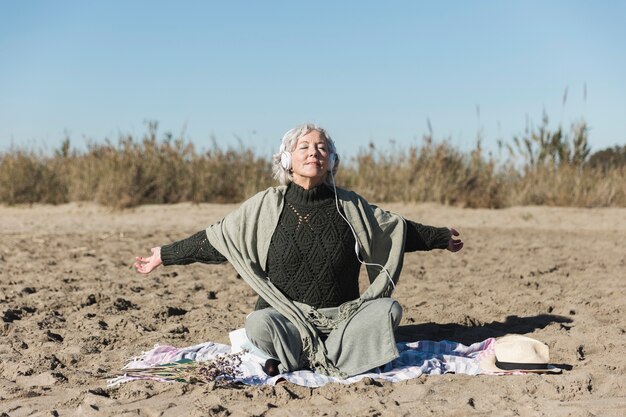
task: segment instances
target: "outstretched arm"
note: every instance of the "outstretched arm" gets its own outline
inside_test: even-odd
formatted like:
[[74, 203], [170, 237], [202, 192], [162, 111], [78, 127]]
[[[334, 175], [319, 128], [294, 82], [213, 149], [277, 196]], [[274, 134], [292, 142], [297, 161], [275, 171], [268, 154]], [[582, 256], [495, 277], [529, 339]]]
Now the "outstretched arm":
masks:
[[156, 247], [151, 249], [152, 255], [146, 258], [140, 257], [136, 257], [135, 267], [138, 272], [146, 274], [150, 272], [162, 264], [166, 266], [171, 265], [184, 265], [196, 262], [209, 263], [209, 264], [222, 263], [228, 261], [225, 257], [211, 245], [207, 238], [205, 230], [202, 230], [187, 238], [162, 247]]
[[405, 242], [405, 252], [424, 251], [428, 251], [434, 249], [446, 249], [452, 252], [458, 252], [463, 246], [463, 240], [456, 238], [460, 233], [453, 228], [441, 227], [436, 227], [424, 225], [406, 219], [407, 229], [407, 234]]

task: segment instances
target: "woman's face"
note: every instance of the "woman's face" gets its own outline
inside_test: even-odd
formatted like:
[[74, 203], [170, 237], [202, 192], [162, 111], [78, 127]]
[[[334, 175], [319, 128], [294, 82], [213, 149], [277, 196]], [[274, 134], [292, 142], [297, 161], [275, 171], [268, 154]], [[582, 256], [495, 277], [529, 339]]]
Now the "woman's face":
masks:
[[292, 152], [292, 168], [293, 182], [301, 186], [306, 189], [312, 188], [322, 183], [327, 173], [329, 150], [326, 140], [318, 131], [311, 131], [298, 140], [295, 148]]

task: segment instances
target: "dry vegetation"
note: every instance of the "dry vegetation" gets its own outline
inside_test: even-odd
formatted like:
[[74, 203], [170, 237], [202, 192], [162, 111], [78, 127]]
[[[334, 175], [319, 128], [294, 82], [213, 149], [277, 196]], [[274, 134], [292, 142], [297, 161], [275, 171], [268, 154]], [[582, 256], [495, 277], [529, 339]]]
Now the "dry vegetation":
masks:
[[[350, 160], [342, 162], [338, 185], [353, 189], [373, 201], [436, 202], [467, 207], [483, 207], [494, 208], [530, 204], [587, 207], [626, 206], [626, 146], [603, 150], [591, 155], [588, 146], [588, 130], [585, 123], [572, 125], [569, 132], [548, 129], [548, 119], [544, 118], [542, 125], [500, 146], [509, 156], [496, 159], [484, 153], [479, 140], [471, 152], [461, 152], [445, 141], [435, 143], [431, 135], [425, 136], [422, 145], [383, 151], [371, 144]], [[37, 151], [14, 148], [0, 154], [0, 204], [49, 203], [56, 204], [74, 201], [94, 201], [118, 209], [147, 203], [206, 202], [238, 202], [273, 184], [269, 162], [245, 147], [222, 149], [215, 141], [210, 151], [198, 152], [192, 143], [168, 134], [161, 139], [157, 138], [157, 123], [149, 123], [146, 134], [139, 141], [129, 135], [120, 138], [117, 145], [108, 142], [89, 144], [84, 152], [72, 149], [68, 138], [52, 156]]]

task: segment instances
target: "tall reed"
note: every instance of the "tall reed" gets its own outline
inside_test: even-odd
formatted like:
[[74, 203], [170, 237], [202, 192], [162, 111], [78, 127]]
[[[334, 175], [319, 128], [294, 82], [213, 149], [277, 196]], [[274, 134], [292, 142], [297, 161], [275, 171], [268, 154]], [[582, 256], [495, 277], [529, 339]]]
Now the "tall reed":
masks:
[[357, 190], [372, 201], [427, 201], [472, 207], [501, 207], [505, 204], [501, 184], [502, 178], [497, 174], [495, 161], [484, 156], [480, 143], [467, 155], [455, 149], [447, 142], [435, 143], [430, 136], [425, 136], [422, 146], [412, 146], [407, 149], [393, 149], [389, 151], [378, 151], [373, 143], [365, 150], [361, 151], [344, 172], [341, 177], [343, 183], [349, 188]]
[[[590, 156], [587, 125], [583, 122], [572, 125], [569, 131], [549, 129], [546, 116], [541, 125], [501, 145], [508, 153], [508, 157], [497, 160], [484, 152], [480, 140], [469, 152], [461, 152], [446, 141], [436, 141], [428, 134], [420, 145], [379, 149], [372, 143], [348, 161], [343, 160], [337, 185], [355, 190], [371, 201], [435, 202], [466, 207], [498, 208], [507, 206], [536, 204], [585, 207], [626, 206], [626, 147], [602, 151]], [[183, 202], [238, 202], [273, 184], [270, 162], [244, 146], [223, 148], [215, 140], [208, 150], [200, 152], [189, 141], [166, 134], [158, 139], [156, 123], [150, 123], [146, 132], [139, 140], [130, 135], [121, 136], [116, 145], [107, 140], [102, 143], [89, 142], [85, 150], [73, 148], [68, 138], [53, 154], [14, 148], [0, 154], [0, 203], [11, 204], [45, 203], [56, 204], [74, 201], [92, 201], [116, 208], [125, 208], [143, 204], [157, 204]]]

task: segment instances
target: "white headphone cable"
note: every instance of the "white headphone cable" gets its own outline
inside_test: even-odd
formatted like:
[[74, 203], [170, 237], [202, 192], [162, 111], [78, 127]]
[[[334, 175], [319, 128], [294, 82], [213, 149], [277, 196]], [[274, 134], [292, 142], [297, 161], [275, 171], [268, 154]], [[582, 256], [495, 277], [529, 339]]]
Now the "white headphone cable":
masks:
[[369, 263], [362, 260], [360, 256], [360, 248], [358, 238], [356, 233], [353, 227], [349, 221], [341, 212], [339, 208], [336, 186], [334, 176], [332, 171], [329, 171], [333, 185], [334, 192], [335, 196], [336, 207], [339, 214], [346, 222], [349, 226], [352, 233], [355, 239], [355, 251], [358, 261], [362, 264], [366, 266], [375, 266], [380, 268], [387, 276], [389, 280], [393, 287], [393, 290], [395, 290], [396, 286], [392, 279], [390, 274], [386, 268], [382, 265], [374, 263]]

